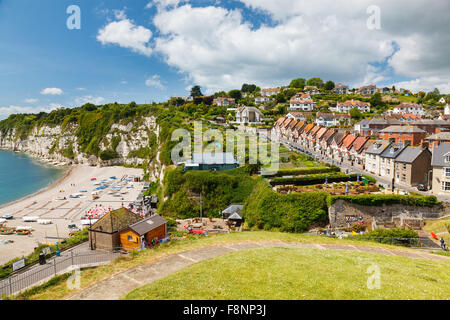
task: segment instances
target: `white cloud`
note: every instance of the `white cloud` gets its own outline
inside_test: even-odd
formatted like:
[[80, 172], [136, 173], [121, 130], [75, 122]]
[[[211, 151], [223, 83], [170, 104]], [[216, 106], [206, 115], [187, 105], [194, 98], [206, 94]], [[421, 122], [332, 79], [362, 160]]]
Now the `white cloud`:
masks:
[[155, 6], [160, 10], [170, 7], [176, 7], [181, 3], [185, 3], [190, 1], [188, 0], [154, 0], [150, 2], [146, 5], [147, 10], [148, 9], [151, 8]]
[[438, 88], [441, 93], [450, 93], [450, 78], [445, 79], [438, 77], [423, 77], [419, 78], [413, 80], [407, 81], [398, 82], [394, 84], [397, 89], [402, 88], [408, 89], [415, 93], [423, 90], [426, 92], [434, 90], [434, 88]]
[[152, 37], [152, 31], [142, 26], [136, 26], [132, 20], [126, 18], [124, 11], [115, 11], [115, 17], [119, 20], [108, 23], [104, 28], [100, 29], [96, 39], [104, 45], [109, 44], [113, 44], [118, 45], [123, 48], [128, 48], [135, 52], [146, 56], [150, 56], [152, 52], [152, 48], [150, 46], [150, 40]]
[[105, 100], [105, 98], [101, 97], [96, 97], [89, 95], [85, 96], [79, 97], [75, 99], [75, 103], [79, 106], [83, 105], [87, 103], [91, 103], [95, 105], [99, 105], [103, 103]]
[[[169, 66], [174, 67], [187, 76], [187, 83], [195, 83], [205, 87], [207, 92], [240, 87], [244, 82], [267, 86], [284, 85], [295, 77], [309, 77], [316, 76], [353, 85], [368, 84], [372, 82], [384, 82], [395, 76], [418, 78], [436, 76], [439, 83], [446, 83], [450, 69], [448, 57], [450, 53], [450, 35], [436, 30], [450, 30], [450, 21], [447, 17], [450, 7], [450, 1], [429, 2], [422, 0], [412, 3], [405, 0], [394, 1], [382, 0], [376, 1], [381, 10], [381, 30], [369, 30], [366, 23], [369, 16], [366, 11], [367, 7], [373, 4], [372, 0], [337, 1], [333, 0], [314, 1], [300, 0], [239, 0], [252, 10], [267, 14], [275, 23], [254, 26], [244, 19], [241, 11], [214, 6], [194, 7], [189, 4], [180, 6], [178, 1], [160, 1], [160, 7], [153, 21], [160, 34], [154, 40], [154, 50], [162, 55]], [[375, 64], [383, 67], [370, 68]]]
[[42, 96], [43, 95], [62, 95], [64, 93], [62, 89], [58, 88], [46, 88], [41, 91]]
[[146, 80], [145, 85], [151, 87], [155, 87], [161, 90], [164, 90], [165, 88], [165, 86], [161, 83], [160, 76], [156, 74], [150, 78]]
[[33, 98], [30, 98], [23, 100], [27, 103], [32, 104], [37, 102], [39, 100], [34, 98]]
[[50, 112], [57, 109], [62, 107], [61, 105], [52, 103], [51, 105], [45, 106], [34, 107], [28, 106], [19, 106], [11, 105], [8, 107], [0, 107], [0, 119], [3, 119], [8, 117], [9, 115], [14, 114], [33, 114], [41, 112]]

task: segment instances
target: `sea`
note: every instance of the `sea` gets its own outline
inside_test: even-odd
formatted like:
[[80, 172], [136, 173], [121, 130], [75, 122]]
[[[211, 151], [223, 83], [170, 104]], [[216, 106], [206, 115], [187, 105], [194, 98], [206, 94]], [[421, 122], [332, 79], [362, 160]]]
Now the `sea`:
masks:
[[14, 201], [37, 192], [49, 186], [59, 180], [65, 173], [66, 169], [60, 167], [56, 167], [42, 162], [26, 154], [9, 151], [0, 150], [0, 206]]

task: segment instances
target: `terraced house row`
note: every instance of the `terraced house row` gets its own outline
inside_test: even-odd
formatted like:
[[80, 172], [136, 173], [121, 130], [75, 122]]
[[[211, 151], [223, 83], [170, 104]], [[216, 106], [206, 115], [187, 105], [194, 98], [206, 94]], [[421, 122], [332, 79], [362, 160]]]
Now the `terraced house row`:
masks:
[[279, 138], [294, 143], [305, 151], [312, 151], [337, 162], [346, 164], [390, 180], [394, 180], [396, 184], [402, 184], [406, 186], [415, 186], [422, 183], [428, 185], [431, 181], [431, 162], [432, 154], [426, 141], [418, 146], [413, 146], [391, 140], [391, 141], [378, 140], [351, 132], [347, 129], [333, 128], [298, 120], [289, 113], [287, 116], [278, 119], [273, 128], [273, 133]]

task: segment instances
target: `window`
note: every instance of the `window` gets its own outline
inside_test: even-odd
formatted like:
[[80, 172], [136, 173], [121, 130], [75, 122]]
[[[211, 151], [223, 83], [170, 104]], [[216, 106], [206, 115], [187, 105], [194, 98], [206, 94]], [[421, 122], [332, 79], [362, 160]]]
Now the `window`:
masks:
[[446, 177], [450, 177], [450, 168], [444, 168], [443, 171], [443, 176]]
[[445, 162], [450, 162], [450, 155], [446, 155], [445, 158]]
[[402, 181], [406, 181], [406, 175], [404, 174], [402, 174]]
[[133, 236], [132, 235], [128, 235], [128, 241], [133, 241]]
[[448, 182], [442, 181], [442, 191], [450, 191], [450, 182]]
[[387, 169], [387, 175], [390, 175], [390, 169]]
[[406, 164], [403, 164], [402, 167], [403, 170], [406, 170]]

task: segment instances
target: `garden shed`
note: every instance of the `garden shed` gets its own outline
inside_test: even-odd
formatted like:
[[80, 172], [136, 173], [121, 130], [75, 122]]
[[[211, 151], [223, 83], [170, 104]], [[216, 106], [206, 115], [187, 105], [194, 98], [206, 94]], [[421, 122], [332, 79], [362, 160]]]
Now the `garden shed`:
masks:
[[147, 248], [151, 247], [159, 243], [163, 239], [167, 237], [167, 221], [163, 218], [157, 214], [152, 216], [128, 226], [128, 227], [123, 229], [120, 233], [120, 243], [123, 249], [130, 251]]
[[106, 214], [89, 228], [89, 245], [91, 250], [101, 249], [113, 251], [121, 247], [120, 236], [120, 231], [142, 220], [143, 218], [125, 208], [120, 208]]

